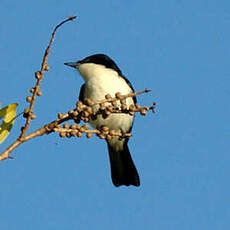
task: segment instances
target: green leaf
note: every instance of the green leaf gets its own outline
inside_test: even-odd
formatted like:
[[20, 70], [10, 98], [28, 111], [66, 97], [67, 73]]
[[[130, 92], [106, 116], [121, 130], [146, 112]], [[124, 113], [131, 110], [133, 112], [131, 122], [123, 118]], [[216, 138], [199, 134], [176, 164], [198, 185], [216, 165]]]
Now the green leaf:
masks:
[[16, 103], [12, 104], [10, 104], [7, 106], [1, 109], [0, 110], [0, 119], [4, 117], [4, 118], [0, 127], [0, 144], [4, 141], [9, 134], [10, 131], [14, 123], [14, 122], [16, 115], [16, 108], [18, 104]]

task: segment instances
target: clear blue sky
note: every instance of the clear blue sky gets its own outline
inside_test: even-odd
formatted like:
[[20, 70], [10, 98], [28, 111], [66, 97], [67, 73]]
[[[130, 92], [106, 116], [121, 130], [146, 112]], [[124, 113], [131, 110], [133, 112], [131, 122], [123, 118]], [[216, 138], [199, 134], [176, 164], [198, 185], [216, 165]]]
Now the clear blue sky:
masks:
[[[151, 93], [138, 97], [139, 102], [144, 105], [150, 105], [154, 100], [158, 102], [157, 113], [153, 115], [149, 113], [146, 117], [137, 116], [129, 146], [140, 175], [141, 187], [114, 187], [111, 182], [106, 144], [98, 138], [62, 139], [56, 134], [41, 137], [22, 145], [13, 152], [15, 159], [0, 163], [0, 230], [36, 229], [66, 230], [79, 229], [185, 230], [228, 230], [230, 226], [230, 187], [229, 183], [230, 167], [230, 123], [230, 88], [230, 2], [226, 0], [198, 0], [190, 1], [184, 0], [108, 1], [104, 0], [90, 1], [73, 1], [41, 0], [32, 2], [27, 0], [15, 1], [1, 0], [0, 29], [0, 61], [1, 84], [0, 99], [2, 106], [15, 102], [19, 103], [18, 112], [22, 111], [28, 105], [25, 101], [29, 88], [35, 84], [34, 71], [39, 69], [43, 54], [55, 25], [70, 15], [77, 15], [78, 19], [63, 26], [58, 32], [49, 59], [50, 70], [46, 75], [41, 87], [43, 94], [37, 101], [35, 108], [36, 119], [31, 126], [31, 131], [56, 118], [56, 113], [68, 111], [74, 106], [83, 80], [74, 70], [63, 65], [64, 62], [77, 60], [95, 53], [105, 53], [112, 57], [132, 83], [136, 90], [147, 88], [152, 89]], [[20, 116], [7, 140], [0, 146], [0, 150], [6, 148], [17, 136], [24, 120]]]

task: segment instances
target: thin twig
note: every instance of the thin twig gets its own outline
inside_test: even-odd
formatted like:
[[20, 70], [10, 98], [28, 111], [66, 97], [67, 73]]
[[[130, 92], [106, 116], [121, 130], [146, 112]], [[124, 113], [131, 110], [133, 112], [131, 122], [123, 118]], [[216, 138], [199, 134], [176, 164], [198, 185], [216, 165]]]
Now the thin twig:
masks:
[[[123, 100], [124, 99], [125, 99], [129, 97], [134, 97], [141, 94], [150, 92], [152, 90], [148, 89], [146, 89], [136, 92], [132, 92], [121, 96]], [[113, 98], [105, 99], [93, 102], [90, 106], [98, 105], [99, 104], [103, 104], [107, 102], [111, 102], [119, 100], [118, 98], [114, 97]]]
[[53, 131], [53, 130], [57, 125], [62, 123], [70, 119], [71, 119], [68, 115], [61, 119], [58, 119], [50, 123], [49, 123], [33, 132], [28, 135], [24, 137], [19, 138], [6, 149], [0, 154], [0, 161], [10, 158], [12, 158], [9, 154], [17, 147], [23, 143], [27, 141], [36, 137], [41, 136], [45, 134], [48, 134]]
[[[42, 80], [44, 76], [44, 71], [48, 71], [49, 69], [48, 65], [47, 64], [48, 58], [50, 51], [50, 49], [55, 38], [55, 34], [58, 28], [68, 21], [72, 21], [77, 17], [75, 16], [70, 16], [69, 18], [63, 21], [55, 27], [52, 33], [52, 35], [48, 45], [45, 51], [42, 62], [40, 71], [37, 71], [35, 74], [37, 81], [33, 91], [32, 97], [31, 97], [29, 109], [27, 109], [27, 114], [25, 126], [21, 128], [21, 133], [18, 139], [0, 154], [0, 161], [4, 160], [5, 159], [12, 158], [12, 157], [8, 155], [18, 146], [24, 142], [37, 136], [43, 135], [43, 134], [47, 133], [47, 128], [48, 126], [45, 126], [30, 134], [26, 136], [26, 133], [34, 116], [33, 114], [35, 101], [38, 94], [40, 90], [40, 85]], [[53, 124], [53, 122], [49, 125], [50, 128]], [[64, 120], [67, 118], [63, 118]]]
[[[73, 117], [72, 110], [71, 110], [64, 114], [58, 115], [58, 119], [51, 122], [47, 124], [26, 136], [22, 137], [19, 138], [0, 154], [0, 161], [4, 160], [5, 159], [11, 158], [10, 153], [17, 147], [23, 143], [27, 141], [36, 137], [41, 136], [45, 134], [49, 134], [52, 132], [60, 132], [58, 133], [64, 132], [69, 133], [76, 130], [68, 128], [60, 128], [60, 124], [61, 124], [66, 121], [70, 120], [74, 120], [78, 117]], [[155, 104], [154, 102], [153, 106], [145, 107], [133, 108], [133, 110], [128, 109], [126, 110], [119, 109], [118, 112], [114, 107], [112, 113], [117, 113], [117, 112], [121, 113], [140, 112], [140, 114], [143, 109], [146, 111], [155, 109]], [[79, 131], [81, 132], [95, 134], [99, 136], [101, 138], [107, 138], [107, 134], [103, 133], [103, 131], [101, 130], [90, 130], [86, 128], [82, 130]], [[129, 137], [133, 134], [129, 133], [124, 134], [119, 131], [111, 130], [108, 129], [109, 133], [109, 136]], [[120, 95], [121, 98], [126, 98], [135, 96], [144, 93], [149, 92], [150, 91], [146, 89], [144, 90], [124, 95]], [[114, 98], [110, 98], [96, 102], [98, 104], [114, 101], [119, 100], [121, 100], [115, 97]], [[81, 115], [82, 114], [78, 112], [79, 120], [82, 120]], [[95, 102], [91, 102], [93, 103], [89, 107], [95, 105]], [[146, 115], [146, 112], [144, 112], [142, 115]]]
[[55, 27], [52, 33], [52, 35], [49, 43], [47, 49], [46, 47], [45, 55], [44, 55], [42, 64], [41, 69], [41, 73], [43, 74], [47, 64], [48, 56], [50, 52], [50, 49], [55, 38], [55, 34], [58, 28], [62, 26], [65, 23], [69, 21], [71, 21], [75, 19], [77, 17], [75, 16], [70, 16], [69, 18], [63, 21]]
[[77, 16], [72, 16], [58, 24], [53, 31], [51, 38], [47, 47], [44, 54], [42, 63], [41, 68], [41, 70], [35, 73], [37, 80], [32, 96], [32, 98], [30, 102], [30, 106], [28, 112], [28, 116], [27, 116], [25, 125], [26, 126], [22, 127], [21, 135], [20, 133], [19, 139], [24, 138], [29, 127], [32, 119], [33, 119], [33, 114], [35, 101], [39, 91], [40, 91], [40, 85], [42, 80], [44, 76], [44, 71], [47, 70], [48, 72], [49, 66], [48, 68], [47, 62], [50, 51], [50, 49], [55, 38], [55, 34], [58, 28], [68, 21], [71, 21], [75, 19], [76, 17]]

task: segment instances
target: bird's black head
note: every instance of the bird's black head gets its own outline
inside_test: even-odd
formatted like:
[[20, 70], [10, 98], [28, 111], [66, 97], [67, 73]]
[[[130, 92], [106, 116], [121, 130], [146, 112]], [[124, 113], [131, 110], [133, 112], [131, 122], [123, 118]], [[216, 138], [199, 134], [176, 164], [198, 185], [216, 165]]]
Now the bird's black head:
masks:
[[89, 63], [99, 64], [105, 66], [107, 68], [113, 69], [113, 70], [117, 71], [119, 75], [122, 75], [122, 72], [121, 71], [116, 64], [111, 58], [104, 54], [95, 54], [90, 56], [89, 56], [85, 58], [84, 59], [77, 62], [78, 63], [80, 64]]

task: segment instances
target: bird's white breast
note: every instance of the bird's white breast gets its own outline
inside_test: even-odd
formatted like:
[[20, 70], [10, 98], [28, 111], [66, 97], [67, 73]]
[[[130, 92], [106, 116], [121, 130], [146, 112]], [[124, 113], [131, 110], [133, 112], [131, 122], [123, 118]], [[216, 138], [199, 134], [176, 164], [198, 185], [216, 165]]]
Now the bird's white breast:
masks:
[[[105, 67], [101, 65], [90, 64], [82, 64], [78, 69], [85, 81], [85, 85], [84, 98], [89, 98], [94, 101], [96, 101], [104, 99], [106, 94], [110, 94], [113, 98], [115, 95], [115, 93], [119, 92], [122, 94], [126, 94], [132, 92], [132, 90], [123, 78], [119, 76], [117, 72], [111, 69]], [[100, 116], [98, 116], [98, 119], [90, 122], [94, 127], [105, 125], [112, 129], [116, 130], [120, 129], [124, 132], [128, 132], [131, 126], [133, 121], [133, 116], [126, 114], [112, 114], [107, 117], [109, 118], [104, 119]], [[135, 103], [132, 98], [127, 98], [126, 103], [128, 106]], [[99, 109], [98, 108], [93, 109]]]

